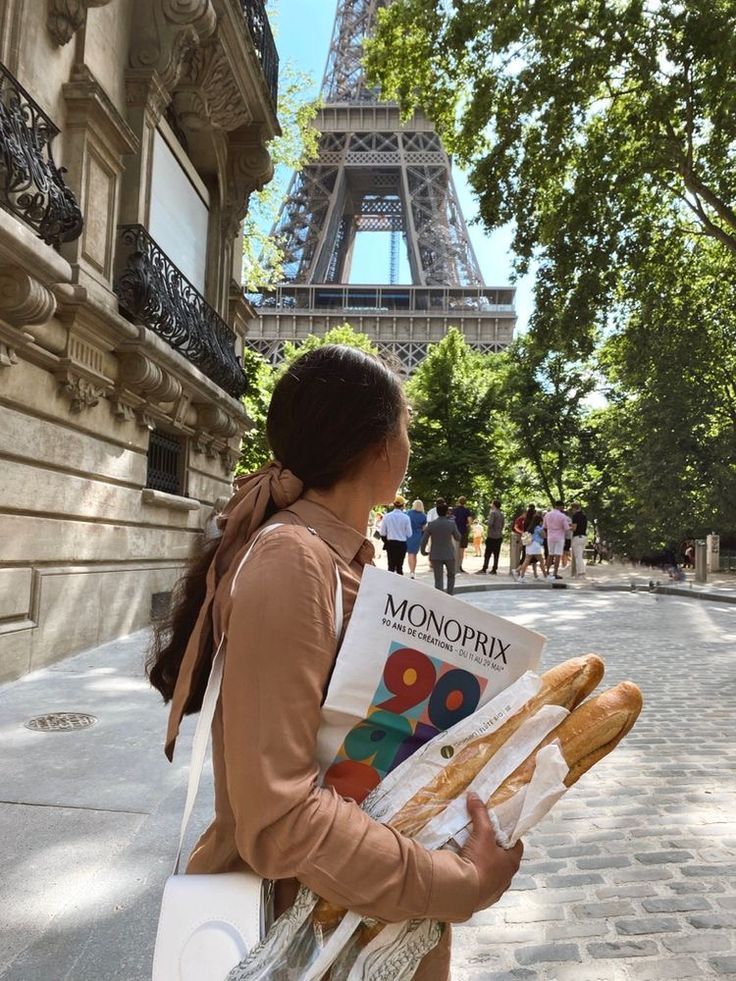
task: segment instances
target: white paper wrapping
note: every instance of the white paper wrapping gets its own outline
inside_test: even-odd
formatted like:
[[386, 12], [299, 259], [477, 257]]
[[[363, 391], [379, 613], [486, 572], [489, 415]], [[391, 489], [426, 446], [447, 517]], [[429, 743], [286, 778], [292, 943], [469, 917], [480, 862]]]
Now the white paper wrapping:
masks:
[[[515, 771], [551, 731], [557, 727], [570, 713], [562, 706], [548, 705], [540, 708], [538, 712], [523, 723], [517, 731], [492, 758], [469, 785], [468, 790], [476, 793], [483, 801], [487, 801], [504, 780]], [[428, 849], [439, 849], [462, 831], [468, 824], [468, 816], [466, 794], [461, 794], [440, 813], [433, 818], [415, 838]]]
[[466, 744], [479, 737], [494, 732], [541, 690], [541, 681], [538, 675], [528, 671], [501, 693], [466, 719], [458, 723], [440, 736], [423, 745], [416, 753], [393, 770], [363, 802], [363, 809], [376, 820], [387, 823], [414, 794], [436, 777], [439, 772], [444, 769]]
[[[556, 740], [537, 752], [534, 773], [529, 784], [508, 800], [494, 809], [490, 814], [498, 843], [505, 848], [511, 848], [546, 815], [568, 789], [563, 782], [568, 773], [569, 769], [560, 748], [560, 743]], [[470, 834], [470, 828], [467, 822], [465, 827], [454, 836], [453, 844], [458, 848], [462, 848]]]

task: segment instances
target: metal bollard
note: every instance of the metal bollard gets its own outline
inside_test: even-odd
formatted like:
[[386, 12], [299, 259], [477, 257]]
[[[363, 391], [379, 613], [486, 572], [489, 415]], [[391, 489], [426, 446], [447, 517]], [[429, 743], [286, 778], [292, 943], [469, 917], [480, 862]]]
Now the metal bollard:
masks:
[[707, 547], [706, 542], [702, 540], [698, 540], [695, 544], [695, 582], [699, 584], [706, 584], [708, 579], [707, 560]]
[[720, 535], [714, 532], [706, 536], [706, 554], [707, 568], [710, 573], [718, 572], [720, 569]]
[[521, 551], [521, 541], [520, 536], [512, 532], [510, 539], [510, 571], [515, 570], [519, 564]]

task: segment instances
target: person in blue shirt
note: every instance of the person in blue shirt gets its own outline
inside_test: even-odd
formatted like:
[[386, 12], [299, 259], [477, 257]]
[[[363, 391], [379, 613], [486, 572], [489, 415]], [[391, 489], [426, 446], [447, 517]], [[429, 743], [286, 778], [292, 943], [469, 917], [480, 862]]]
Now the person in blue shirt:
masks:
[[538, 579], [537, 563], [541, 565], [543, 579], [545, 574], [543, 545], [544, 545], [545, 532], [541, 513], [537, 512], [532, 520], [529, 531], [531, 535], [531, 542], [526, 545], [526, 552], [524, 560], [519, 569], [511, 571], [516, 582], [524, 583], [525, 579], [525, 574], [530, 564], [533, 566], [534, 579]]
[[407, 513], [413, 529], [411, 537], [407, 541], [407, 558], [411, 579], [415, 578], [417, 557], [420, 547], [423, 528], [427, 523], [427, 516], [424, 511], [424, 506], [422, 500], [415, 500], [411, 508]]
[[403, 575], [403, 564], [407, 549], [407, 543], [413, 532], [411, 521], [404, 511], [405, 499], [398, 495], [394, 502], [393, 509], [384, 516], [381, 525], [381, 534], [385, 541], [388, 564], [388, 571]]

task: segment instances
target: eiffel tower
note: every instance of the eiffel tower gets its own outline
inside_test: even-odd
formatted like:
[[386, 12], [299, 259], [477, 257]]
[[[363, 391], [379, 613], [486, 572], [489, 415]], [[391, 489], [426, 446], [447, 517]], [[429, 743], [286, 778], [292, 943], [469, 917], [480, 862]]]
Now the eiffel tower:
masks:
[[[335, 22], [322, 88], [323, 105], [315, 124], [320, 133], [318, 158], [294, 175], [273, 233], [285, 255], [283, 284], [254, 298], [259, 317], [249, 330], [248, 345], [274, 363], [280, 362], [284, 341], [298, 342], [310, 334], [320, 334], [347, 321], [357, 330], [369, 335], [381, 351], [410, 374], [426, 355], [429, 344], [441, 340], [451, 326], [458, 327], [472, 346], [483, 352], [501, 351], [512, 339], [515, 322], [514, 288], [485, 286], [461, 210], [451, 172], [451, 163], [431, 122], [421, 114], [402, 122], [398, 105], [381, 101], [379, 92], [368, 85], [362, 66], [363, 41], [372, 31], [377, 11], [391, 0], [338, 0]], [[387, 283], [372, 285], [350, 284], [350, 274], [357, 234], [367, 232], [388, 232], [390, 242]], [[398, 283], [402, 238], [411, 275], [411, 286]]]

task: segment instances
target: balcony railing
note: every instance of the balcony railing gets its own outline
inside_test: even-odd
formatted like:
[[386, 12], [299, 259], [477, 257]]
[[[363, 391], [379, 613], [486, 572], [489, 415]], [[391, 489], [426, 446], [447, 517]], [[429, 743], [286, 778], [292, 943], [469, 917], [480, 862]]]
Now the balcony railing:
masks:
[[83, 225], [81, 210], [73, 193], [65, 184], [63, 178], [64, 168], [57, 168], [53, 158], [51, 145], [59, 130], [4, 65], [0, 64], [0, 205], [31, 226], [47, 244], [57, 247], [62, 243], [76, 239], [81, 233]]
[[233, 331], [171, 261], [141, 225], [120, 225], [117, 261], [117, 274], [114, 287], [122, 312], [133, 321], [145, 325], [166, 341], [226, 392], [235, 398], [240, 398], [248, 388], [247, 379], [235, 353]]
[[241, 0], [241, 4], [254, 46], [258, 54], [274, 107], [277, 107], [278, 93], [279, 58], [265, 6], [264, 0]]

